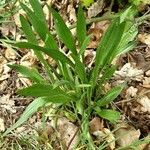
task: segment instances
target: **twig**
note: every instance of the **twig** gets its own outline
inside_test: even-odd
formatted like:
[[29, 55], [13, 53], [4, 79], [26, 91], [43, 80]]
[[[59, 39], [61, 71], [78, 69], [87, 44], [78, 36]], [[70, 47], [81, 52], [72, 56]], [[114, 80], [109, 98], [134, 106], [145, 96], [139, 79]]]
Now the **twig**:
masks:
[[68, 147], [67, 145], [67, 150], [69, 150], [69, 148], [71, 145], [71, 144], [73, 141], [79, 130], [79, 126], [73, 136], [69, 142]]
[[113, 5], [114, 5], [114, 0], [111, 0], [111, 4], [110, 4], [108, 12], [111, 13]]

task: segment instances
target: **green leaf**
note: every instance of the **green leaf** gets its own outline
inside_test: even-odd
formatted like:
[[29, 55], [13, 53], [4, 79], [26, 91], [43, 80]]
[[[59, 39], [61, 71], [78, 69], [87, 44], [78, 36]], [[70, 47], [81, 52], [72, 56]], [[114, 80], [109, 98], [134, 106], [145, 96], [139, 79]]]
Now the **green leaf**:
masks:
[[86, 22], [83, 10], [81, 6], [80, 5], [78, 9], [77, 20], [77, 29], [76, 27], [77, 31], [77, 37], [79, 44], [80, 48], [81, 46], [82, 45], [84, 40], [85, 40], [86, 36]]
[[79, 52], [79, 56], [82, 55], [84, 56], [84, 53], [90, 41], [91, 37], [91, 35], [89, 35], [86, 37], [85, 38], [82, 44]]
[[47, 40], [46, 39], [46, 35], [49, 34], [50, 34], [47, 24], [45, 22], [41, 21], [37, 15], [36, 17], [36, 11], [35, 13], [25, 5], [22, 3], [20, 3], [21, 6], [24, 11], [26, 12], [29, 19], [35, 30], [43, 41]]
[[124, 86], [122, 85], [118, 86], [113, 88], [105, 94], [105, 96], [99, 100], [98, 99], [96, 103], [97, 105], [98, 106], [104, 106], [108, 104], [114, 100], [116, 97], [117, 99], [117, 97], [121, 92]]
[[82, 83], [85, 83], [87, 81], [86, 76], [85, 68], [85, 64], [81, 62], [79, 58], [75, 56], [72, 56], [75, 61], [75, 71], [79, 76], [80, 80], [81, 78]]
[[51, 102], [58, 103], [64, 103], [69, 101], [72, 100], [72, 97], [65, 92], [63, 91], [59, 88], [58, 87], [54, 89], [52, 85], [40, 84], [35, 84], [31, 86], [20, 90], [19, 89], [17, 93], [22, 95], [25, 96], [41, 97], [44, 97]]
[[100, 86], [108, 81], [113, 75], [116, 69], [116, 66], [112, 65], [111, 67], [107, 67], [104, 73], [99, 82], [98, 86]]
[[47, 34], [46, 36], [45, 45], [44, 47], [54, 49], [59, 50], [59, 49], [56, 42], [52, 36], [51, 34]]
[[118, 50], [117, 48], [121, 40], [122, 36], [124, 32], [125, 24], [125, 22], [121, 23], [119, 23], [119, 18], [116, 18], [109, 27], [108, 29], [102, 38], [99, 45], [97, 49], [96, 56], [95, 66], [93, 70], [92, 77], [91, 75], [91, 80], [93, 87], [95, 86], [97, 79], [97, 78], [99, 75], [100, 70], [106, 65], [110, 63], [109, 61], [113, 59], [115, 56], [117, 50]]
[[57, 33], [59, 37], [69, 50], [71, 50], [71, 52], [75, 55], [77, 55], [76, 47], [75, 45], [75, 41], [70, 30], [69, 29], [66, 25], [61, 16], [53, 9], [49, 7], [50, 10], [53, 16], [55, 24], [55, 28]]
[[55, 49], [46, 48], [39, 46], [26, 42], [19, 42], [14, 45], [20, 48], [24, 48], [33, 49], [39, 51], [41, 51], [45, 53], [54, 59], [54, 60], [66, 63], [73, 67], [74, 67], [74, 65], [70, 59], [65, 55], [61, 52]]
[[109, 109], [105, 109], [99, 110], [101, 109], [96, 108], [96, 113], [101, 117], [108, 120], [113, 123], [117, 122], [118, 121], [120, 117], [120, 113], [117, 111], [116, 111]]
[[[21, 24], [24, 32], [26, 36], [28, 41], [33, 44], [37, 45], [38, 44], [36, 39], [36, 35], [34, 34], [30, 25], [28, 21], [21, 15], [20, 18]], [[45, 69], [47, 73], [48, 74], [51, 81], [53, 80], [52, 71], [51, 73], [50, 65], [48, 65], [41, 52], [39, 51], [34, 50], [34, 52], [37, 57], [44, 66]], [[52, 39], [51, 42], [53, 45]], [[50, 44], [49, 47], [52, 47]], [[50, 42], [50, 41], [51, 40], [47, 41]]]
[[23, 31], [25, 34], [27, 38], [27, 40], [34, 44], [37, 44], [37, 41], [35, 36], [28, 21], [25, 19], [23, 15], [20, 15], [21, 26], [22, 26]]
[[[130, 23], [127, 23], [126, 26], [126, 30], [122, 37], [122, 38], [119, 45], [118, 46], [118, 50], [117, 55], [120, 54], [122, 54], [128, 51], [132, 48], [133, 48], [134, 48], [135, 44], [135, 42], [133, 42], [135, 38], [138, 33], [138, 29], [137, 25], [134, 25]], [[128, 47], [132, 47], [130, 48]]]
[[83, 2], [84, 6], [88, 7], [89, 6], [93, 3], [94, 3], [94, 0], [80, 0]]
[[47, 102], [45, 99], [41, 98], [38, 98], [36, 99], [31, 103], [29, 105], [25, 110], [17, 122], [14, 124], [4, 132], [3, 136], [5, 136], [13, 130], [18, 127], [26, 121], [29, 119], [27, 118], [30, 118], [33, 114], [37, 112], [40, 107], [44, 106]]
[[30, 3], [37, 17], [41, 20], [46, 23], [45, 16], [42, 8], [41, 5], [38, 0], [29, 0]]
[[25, 76], [23, 77], [26, 77], [30, 79], [35, 82], [40, 83], [45, 82], [43, 78], [35, 68], [34, 69], [30, 69], [24, 66], [20, 65], [8, 65], [9, 67], [16, 70], [23, 75]]

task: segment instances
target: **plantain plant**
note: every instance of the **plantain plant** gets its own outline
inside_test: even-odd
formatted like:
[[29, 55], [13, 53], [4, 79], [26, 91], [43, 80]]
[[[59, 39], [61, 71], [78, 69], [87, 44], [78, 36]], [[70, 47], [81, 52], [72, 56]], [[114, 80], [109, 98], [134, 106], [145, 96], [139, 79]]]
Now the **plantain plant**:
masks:
[[[80, 133], [83, 144], [88, 141], [88, 147], [93, 150], [95, 146], [93, 141], [89, 132], [89, 124], [90, 118], [94, 115], [98, 115], [102, 118], [114, 123], [119, 119], [120, 113], [113, 109], [107, 109], [106, 106], [118, 97], [124, 86], [123, 84], [114, 87], [109, 91], [105, 93], [104, 86], [113, 75], [117, 67], [111, 64], [112, 60], [117, 56], [134, 48], [135, 44], [134, 39], [137, 33], [137, 27], [131, 19], [133, 19], [126, 16], [129, 16], [131, 8], [122, 13], [112, 21], [108, 29], [100, 41], [96, 50], [96, 57], [94, 63], [95, 64], [93, 68], [87, 69], [84, 58], [85, 51], [90, 41], [91, 35], [87, 35], [86, 28], [86, 19], [82, 7], [79, 6], [77, 15], [76, 30], [76, 37], [74, 37], [60, 15], [52, 8], [47, 5], [54, 20], [56, 33], [60, 41], [66, 46], [69, 51], [67, 54], [58, 46], [56, 39], [52, 33], [50, 32], [41, 6], [38, 0], [30, 0], [31, 9], [24, 4], [20, 3], [21, 7], [26, 13], [26, 17], [20, 14], [20, 19], [23, 31], [27, 38], [27, 42], [18, 42], [13, 45], [19, 48], [24, 48], [33, 50], [35, 54], [41, 63], [46, 73], [46, 77], [43, 77], [36, 68], [29, 68], [19, 65], [9, 65], [9, 67], [14, 69], [33, 82], [33, 85], [22, 89], [18, 90], [18, 94], [25, 96], [30, 96], [35, 98], [29, 105], [16, 123], [6, 130], [4, 136], [25, 122], [30, 117], [42, 107], [46, 107], [50, 103], [57, 105], [57, 109], [64, 107], [70, 108], [71, 113], [75, 115], [81, 128], [80, 129]], [[51, 64], [47, 63], [43, 56], [43, 52], [55, 60], [58, 68], [54, 68]], [[39, 46], [38, 42], [39, 38], [44, 42], [44, 46]]]

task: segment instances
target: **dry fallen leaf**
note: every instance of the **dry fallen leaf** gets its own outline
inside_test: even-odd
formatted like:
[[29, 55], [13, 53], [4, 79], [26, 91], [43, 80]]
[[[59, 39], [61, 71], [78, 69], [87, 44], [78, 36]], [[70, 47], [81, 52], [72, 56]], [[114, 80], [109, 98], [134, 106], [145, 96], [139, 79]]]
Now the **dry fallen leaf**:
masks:
[[104, 124], [103, 120], [98, 117], [94, 117], [90, 122], [89, 127], [90, 125], [90, 133], [92, 134], [96, 131], [102, 130], [104, 128]]
[[76, 14], [75, 10], [73, 6], [73, 4], [69, 4], [71, 5], [68, 5], [67, 9], [67, 13], [69, 13], [69, 21], [72, 22], [76, 22], [77, 18], [76, 20]]
[[92, 34], [92, 37], [90, 42], [88, 46], [88, 48], [93, 49], [97, 48], [99, 42], [103, 34], [103, 33], [102, 29], [98, 28], [90, 28], [88, 32], [89, 35]]
[[0, 132], [4, 132], [5, 130], [4, 120], [1, 118], [0, 119]]
[[10, 94], [6, 94], [8, 95], [4, 95], [0, 97], [0, 104], [1, 108], [4, 108], [8, 110], [12, 113], [16, 113], [15, 104], [14, 100], [10, 98]]
[[133, 67], [132, 66], [130, 63], [126, 63], [121, 69], [121, 70], [115, 72], [115, 76], [119, 76], [118, 75], [121, 77], [125, 78], [129, 78], [136, 81], [141, 81], [143, 79], [143, 75], [144, 73], [142, 69], [138, 69]]
[[119, 124], [116, 126], [121, 127], [115, 132], [115, 136], [118, 140], [117, 139], [117, 144], [122, 147], [125, 146], [129, 145], [133, 142], [139, 139], [140, 135], [141, 134], [139, 128], [137, 131], [133, 126], [127, 125], [129, 124], [121, 123], [123, 124]]
[[148, 45], [150, 48], [150, 34], [146, 33], [142, 34], [139, 34], [138, 36], [138, 40], [143, 43]]
[[7, 48], [5, 51], [5, 56], [9, 61], [11, 59], [12, 60], [16, 59], [17, 56], [15, 52], [11, 49]]
[[[76, 126], [67, 119], [63, 117], [64, 118], [59, 118], [57, 121], [57, 125], [58, 133], [60, 134], [60, 138], [61, 138], [66, 147], [68, 147], [69, 143], [70, 145], [68, 150], [72, 150], [78, 139], [79, 138], [77, 133], [78, 129], [78, 127]], [[52, 127], [54, 127], [54, 122], [52, 122]], [[73, 137], [73, 141], [72, 139]], [[71, 145], [70, 143], [71, 141]]]
[[114, 150], [115, 148], [115, 144], [116, 146], [115, 142], [115, 138], [113, 134], [109, 129], [105, 128], [104, 128], [100, 131], [96, 131], [92, 134], [94, 135], [100, 140], [104, 140], [105, 138], [105, 142], [106, 141], [110, 144], [108, 146], [110, 150]]
[[137, 102], [141, 104], [141, 111], [145, 112], [149, 112], [150, 114], [150, 99], [146, 96], [144, 96], [136, 101], [139, 101]]
[[145, 72], [146, 76], [150, 77], [150, 70], [149, 70]]
[[96, 55], [95, 51], [91, 50], [86, 50], [85, 53], [85, 58], [84, 59], [86, 60], [84, 60], [87, 67], [90, 68], [91, 68], [93, 63], [94, 63], [94, 60]]
[[88, 18], [94, 17], [100, 13], [100, 11], [101, 13], [104, 7], [104, 0], [99, 0], [97, 1], [91, 5], [88, 9]]
[[128, 98], [129, 97], [133, 97], [137, 96], [137, 93], [138, 89], [133, 87], [134, 86], [130, 86], [126, 91], [126, 97]]

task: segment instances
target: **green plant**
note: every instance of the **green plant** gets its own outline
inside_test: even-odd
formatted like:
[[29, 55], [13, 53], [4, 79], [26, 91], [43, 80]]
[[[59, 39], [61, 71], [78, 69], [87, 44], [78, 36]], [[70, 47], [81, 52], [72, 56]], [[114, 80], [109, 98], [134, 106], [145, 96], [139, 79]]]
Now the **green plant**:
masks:
[[[22, 28], [27, 38], [28, 42], [23, 42], [15, 43], [14, 45], [19, 48], [26, 48], [34, 50], [35, 54], [42, 64], [47, 74], [47, 79], [41, 76], [36, 68], [29, 68], [19, 65], [8, 65], [33, 81], [33, 85], [29, 87], [19, 90], [18, 93], [25, 96], [37, 97], [26, 109], [18, 121], [4, 133], [4, 136], [23, 123], [34, 113], [41, 107], [45, 107], [48, 103], [54, 103], [58, 107], [71, 108], [72, 114], [75, 114], [76, 119], [80, 116], [79, 122], [80, 126], [82, 141], [84, 143], [88, 142], [88, 146], [90, 149], [94, 149], [94, 143], [89, 132], [89, 123], [90, 117], [94, 114], [96, 114], [103, 118], [108, 120], [113, 123], [119, 119], [120, 113], [112, 109], [106, 109], [105, 106], [112, 102], [120, 93], [124, 86], [123, 84], [113, 88], [106, 93], [104, 89], [104, 84], [111, 78], [115, 71], [115, 66], [110, 64], [116, 56], [133, 49], [135, 45], [134, 39], [137, 33], [137, 26], [130, 20], [125, 18], [132, 8], [129, 8], [123, 13], [113, 20], [107, 31], [101, 40], [96, 51], [95, 66], [89, 70], [86, 69], [84, 58], [84, 53], [86, 48], [90, 41], [91, 35], [86, 36], [86, 23], [84, 13], [81, 6], [78, 10], [76, 32], [76, 39], [72, 36], [71, 32], [64, 22], [61, 16], [52, 8], [48, 6], [50, 11], [52, 14], [54, 19], [56, 32], [60, 40], [69, 49], [69, 53], [65, 54], [58, 46], [54, 38], [48, 28], [42, 8], [37, 0], [30, 0], [32, 10], [22, 3], [19, 3], [27, 15], [27, 18], [21, 15], [20, 18]], [[43, 53], [47, 54], [55, 60], [57, 64], [57, 70], [47, 63], [43, 57]], [[43, 47], [38, 45], [36, 33], [44, 43]], [[79, 51], [76, 51], [78, 47]]]
[[141, 4], [147, 5], [145, 4], [150, 4], [150, 1], [148, 0], [129, 0], [129, 2], [137, 6]]

